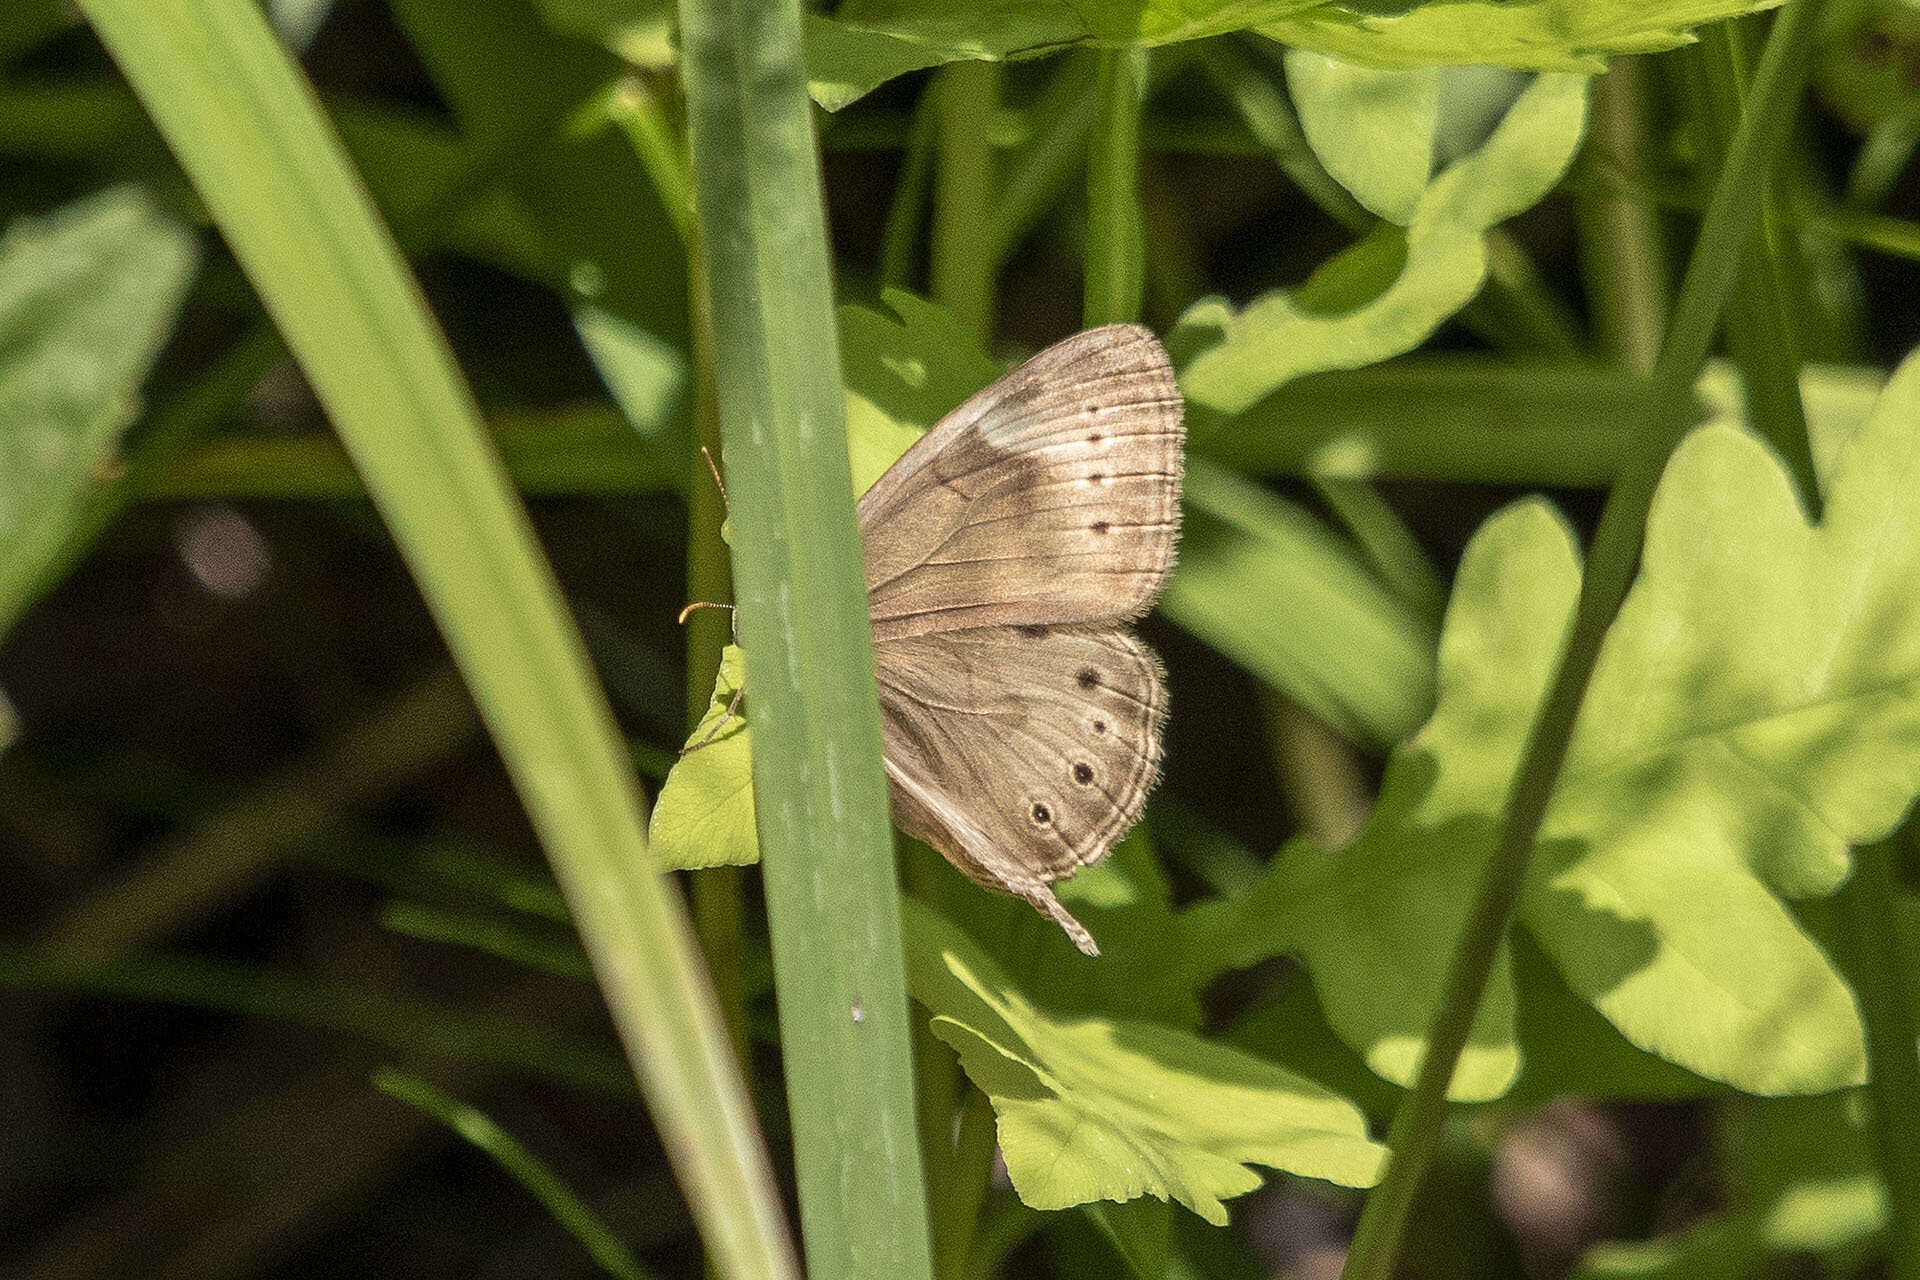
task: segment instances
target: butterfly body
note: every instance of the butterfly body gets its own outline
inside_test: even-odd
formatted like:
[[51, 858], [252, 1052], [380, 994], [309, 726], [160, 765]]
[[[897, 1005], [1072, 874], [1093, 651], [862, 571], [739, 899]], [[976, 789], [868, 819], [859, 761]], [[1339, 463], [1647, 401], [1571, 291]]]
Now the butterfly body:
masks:
[[1181, 400], [1161, 344], [1140, 326], [1113, 324], [1051, 346], [950, 412], [896, 462], [859, 501], [891, 797], [896, 821], [982, 885], [1024, 897], [1060, 924], [1084, 952], [1098, 954], [1090, 935], [1057, 901], [1051, 883], [1100, 858], [1135, 823], [1157, 775], [1166, 699], [1160, 662], [1126, 625], [1150, 608], [1172, 565], [1177, 534], [1184, 434]]

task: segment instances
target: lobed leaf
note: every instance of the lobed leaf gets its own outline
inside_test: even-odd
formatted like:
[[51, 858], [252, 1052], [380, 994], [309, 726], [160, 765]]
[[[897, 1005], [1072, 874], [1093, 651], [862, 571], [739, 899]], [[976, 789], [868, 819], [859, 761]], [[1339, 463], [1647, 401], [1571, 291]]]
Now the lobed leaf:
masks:
[[675, 765], [658, 794], [649, 825], [649, 849], [663, 868], [680, 870], [757, 863], [759, 855], [751, 781], [750, 731], [741, 708], [728, 709], [744, 680], [744, 655], [737, 645], [726, 646], [709, 707], [688, 738], [689, 751]]
[[[1649, 518], [1642, 573], [1605, 643], [1537, 849], [1517, 918], [1575, 992], [1637, 1046], [1710, 1079], [1760, 1094], [1818, 1093], [1859, 1082], [1865, 1068], [1861, 1028], [1851, 992], [1781, 899], [1830, 893], [1849, 871], [1849, 846], [1885, 837], [1920, 793], [1920, 517], [1910, 497], [1920, 486], [1920, 358], [1908, 359], [1836, 466], [1822, 523], [1810, 526], [1780, 465], [1755, 438], [1722, 425], [1698, 429], [1672, 457]], [[1300, 842], [1284, 850], [1263, 887], [1218, 911], [1227, 962], [1285, 948], [1304, 954], [1335, 1026], [1389, 1079], [1409, 1080], [1442, 972], [1492, 840], [1506, 785], [1568, 624], [1580, 577], [1572, 538], [1545, 505], [1529, 500], [1491, 519], [1467, 549], [1441, 643], [1439, 702], [1433, 720], [1391, 759], [1379, 806], [1355, 845], [1337, 854]], [[1455, 1087], [1462, 1097], [1488, 1097], [1505, 1089], [1518, 1065], [1510, 973], [1500, 966]]]
[[1692, 27], [1774, 7], [1780, 0], [1481, 0], [1431, 0], [1427, 3], [1384, 5], [1348, 0], [1314, 7], [1259, 26], [1260, 33], [1283, 43], [1383, 66], [1495, 64], [1529, 70], [1600, 72], [1611, 55], [1662, 50], [1693, 42]]
[[[1541, 76], [1525, 91], [1483, 145], [1447, 167], [1421, 190], [1405, 227], [1387, 223], [1326, 264], [1301, 289], [1270, 291], [1237, 311], [1222, 299], [1205, 299], [1188, 309], [1169, 338], [1194, 417], [1196, 448], [1226, 430], [1227, 419], [1250, 408], [1289, 381], [1315, 371], [1358, 368], [1413, 349], [1478, 292], [1487, 274], [1486, 234], [1494, 225], [1540, 201], [1566, 171], [1584, 134], [1587, 88], [1584, 76]], [[1413, 128], [1426, 118], [1423, 103], [1416, 94], [1401, 104]]]
[[1376, 1182], [1386, 1153], [1366, 1136], [1365, 1118], [1352, 1104], [1298, 1075], [1161, 1024], [1100, 1018], [1056, 1019], [1030, 1003], [967, 937], [920, 903], [903, 903], [907, 925], [909, 982], [914, 998], [935, 1012], [933, 1031], [955, 1048], [968, 1075], [993, 1101], [1008, 1174], [1025, 1204], [1051, 1210], [1102, 1199], [1126, 1201], [1145, 1194], [1179, 1202], [1217, 1225], [1228, 1220], [1222, 1200], [1254, 1190], [1262, 1180], [1247, 1166], [1256, 1163], [1352, 1187]]

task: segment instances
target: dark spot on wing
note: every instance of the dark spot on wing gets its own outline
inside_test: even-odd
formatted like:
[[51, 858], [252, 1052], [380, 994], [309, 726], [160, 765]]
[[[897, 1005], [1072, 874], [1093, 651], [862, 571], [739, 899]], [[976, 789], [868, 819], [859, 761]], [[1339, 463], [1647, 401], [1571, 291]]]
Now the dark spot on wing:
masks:
[[1100, 682], [1099, 674], [1094, 668], [1088, 667], [1080, 670], [1077, 675], [1077, 682], [1082, 689], [1091, 689], [1098, 686]]
[[1103, 720], [1095, 719], [1091, 724], [1092, 731], [1097, 734], [1103, 734], [1107, 732], [1107, 723]]
[[1044, 825], [1050, 822], [1052, 817], [1050, 809], [1044, 803], [1036, 803], [1032, 806], [1031, 813], [1032, 820], [1037, 824]]
[[1111, 526], [1109, 522], [1105, 521], [1097, 521], [1090, 525], [1090, 529], [1096, 534], [1101, 535], [1106, 535], [1110, 530]]
[[1080, 762], [1073, 765], [1072, 773], [1074, 780], [1082, 786], [1090, 784], [1094, 777], [1094, 772], [1090, 766], [1084, 762]]
[[1023, 625], [1016, 628], [1019, 634], [1028, 638], [1037, 639], [1046, 637], [1050, 632], [1045, 625]]

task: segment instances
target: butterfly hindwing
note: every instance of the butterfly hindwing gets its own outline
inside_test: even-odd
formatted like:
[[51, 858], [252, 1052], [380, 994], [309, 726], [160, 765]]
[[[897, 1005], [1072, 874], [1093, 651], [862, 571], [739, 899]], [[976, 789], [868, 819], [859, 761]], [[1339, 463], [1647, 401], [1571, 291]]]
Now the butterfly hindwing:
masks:
[[1083, 950], [1093, 951], [1092, 939], [1054, 899], [1050, 883], [1101, 857], [1135, 823], [1156, 777], [1166, 699], [1158, 661], [1139, 639], [1121, 627], [1037, 626], [976, 628], [882, 641], [875, 645], [887, 764], [896, 821], [981, 884], [1027, 898], [1062, 924]]
[[1088, 331], [1048, 348], [959, 406], [909, 449], [858, 504], [875, 641], [983, 626], [1116, 622], [1137, 616], [1152, 603], [1171, 565], [1178, 522], [1183, 433], [1181, 399], [1163, 348], [1140, 326], [1118, 325]]

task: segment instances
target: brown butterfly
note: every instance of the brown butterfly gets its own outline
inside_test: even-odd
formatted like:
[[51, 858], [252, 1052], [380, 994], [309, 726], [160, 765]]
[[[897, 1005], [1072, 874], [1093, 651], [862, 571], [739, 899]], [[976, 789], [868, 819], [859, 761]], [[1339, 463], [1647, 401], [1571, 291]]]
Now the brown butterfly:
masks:
[[1022, 896], [1060, 925], [1084, 953], [1099, 954], [1088, 931], [1058, 902], [1050, 884], [1103, 857], [1136, 821], [1157, 776], [1167, 699], [1159, 660], [1125, 625], [1151, 607], [1172, 565], [1179, 522], [1184, 429], [1181, 398], [1163, 347], [1140, 325], [1112, 325], [1083, 332], [1048, 348], [961, 404], [904, 453], [858, 502], [894, 820], [983, 886]]

